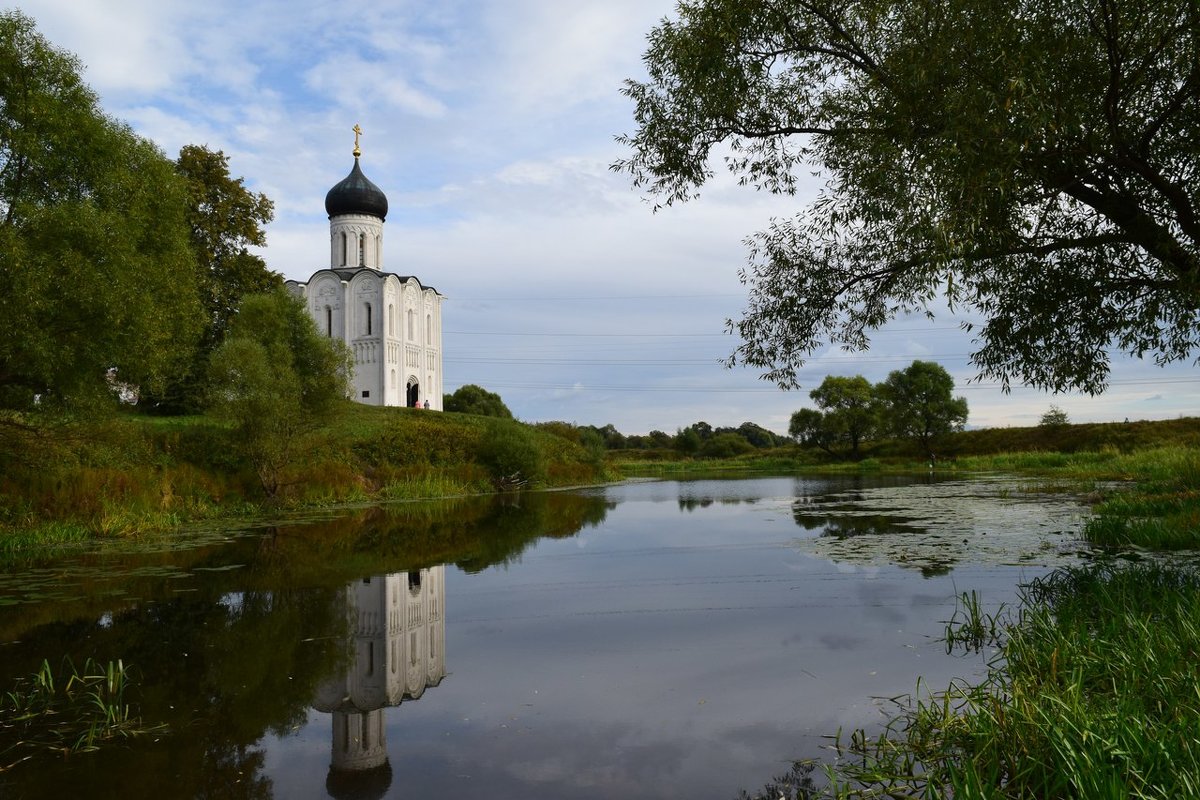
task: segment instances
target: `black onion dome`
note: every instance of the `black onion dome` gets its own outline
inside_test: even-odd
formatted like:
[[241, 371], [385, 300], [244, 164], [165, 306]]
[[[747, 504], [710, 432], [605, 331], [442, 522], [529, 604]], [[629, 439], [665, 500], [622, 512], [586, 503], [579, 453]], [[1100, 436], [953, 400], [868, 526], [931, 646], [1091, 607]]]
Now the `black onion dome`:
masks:
[[387, 199], [383, 192], [362, 173], [356, 156], [353, 168], [348, 176], [328, 191], [325, 201], [325, 208], [330, 217], [345, 214], [365, 214], [385, 219], [388, 209]]

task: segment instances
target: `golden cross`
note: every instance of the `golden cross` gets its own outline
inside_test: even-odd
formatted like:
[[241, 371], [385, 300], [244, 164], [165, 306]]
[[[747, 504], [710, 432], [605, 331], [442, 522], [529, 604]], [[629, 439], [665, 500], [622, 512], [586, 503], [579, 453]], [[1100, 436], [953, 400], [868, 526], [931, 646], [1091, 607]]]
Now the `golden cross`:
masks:
[[353, 156], [357, 158], [361, 155], [361, 152], [359, 144], [359, 138], [363, 132], [358, 123], [352, 129], [355, 134], [355, 141], [353, 153]]

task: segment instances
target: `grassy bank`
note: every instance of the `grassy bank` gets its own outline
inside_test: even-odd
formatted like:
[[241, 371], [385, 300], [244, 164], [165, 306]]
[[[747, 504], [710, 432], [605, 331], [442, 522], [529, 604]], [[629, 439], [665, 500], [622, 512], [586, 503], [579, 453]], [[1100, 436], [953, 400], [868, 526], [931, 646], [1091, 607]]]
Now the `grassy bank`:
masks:
[[74, 542], [94, 536], [123, 536], [203, 518], [252, 514], [269, 509], [477, 494], [529, 487], [549, 487], [595, 482], [613, 477], [600, 456], [567, 439], [512, 420], [405, 409], [368, 407], [347, 402], [329, 424], [302, 432], [290, 444], [269, 492], [257, 468], [240, 450], [231, 430], [205, 417], [159, 418], [130, 415], [80, 422], [68, 420], [32, 424], [20, 419], [0, 427], [2, 466], [0, 473], [0, 550], [9, 551]]
[[839, 743], [840, 761], [830, 771], [835, 797], [990, 798], [1169, 798], [1200, 796], [1200, 661], [1200, 574], [1193, 568], [1146, 565], [1098, 565], [1061, 570], [1025, 588], [1021, 608], [1001, 624], [1001, 650], [987, 678], [977, 685], [959, 685], [905, 706], [882, 735], [869, 739], [860, 732]]

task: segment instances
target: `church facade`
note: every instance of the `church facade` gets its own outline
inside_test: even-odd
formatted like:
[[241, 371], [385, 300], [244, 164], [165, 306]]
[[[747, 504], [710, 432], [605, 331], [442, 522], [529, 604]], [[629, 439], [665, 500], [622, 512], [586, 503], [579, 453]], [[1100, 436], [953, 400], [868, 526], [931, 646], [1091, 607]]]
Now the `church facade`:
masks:
[[349, 175], [329, 190], [324, 203], [330, 224], [329, 266], [314, 273], [307, 282], [287, 281], [288, 289], [303, 299], [320, 333], [343, 341], [354, 355], [353, 400], [369, 405], [404, 406], [442, 410], [443, 386], [442, 357], [442, 303], [444, 296], [414, 276], [384, 271], [383, 228], [389, 206], [385, 194], [362, 173], [357, 135], [362, 132], [355, 125], [354, 165]]

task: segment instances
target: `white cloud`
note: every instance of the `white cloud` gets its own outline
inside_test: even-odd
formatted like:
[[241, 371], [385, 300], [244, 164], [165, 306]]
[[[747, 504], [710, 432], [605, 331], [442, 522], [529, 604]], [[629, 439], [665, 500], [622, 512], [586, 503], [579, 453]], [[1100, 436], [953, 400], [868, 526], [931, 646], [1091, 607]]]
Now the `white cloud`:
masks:
[[382, 106], [424, 118], [437, 118], [445, 115], [446, 107], [439, 99], [419, 89], [404, 77], [402, 65], [388, 62], [374, 62], [358, 57], [333, 54], [307, 71], [305, 75], [306, 85], [323, 96], [324, 100], [331, 105], [357, 112]]

